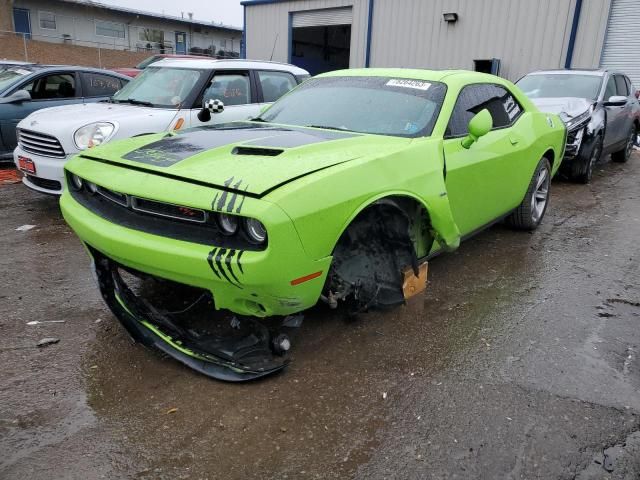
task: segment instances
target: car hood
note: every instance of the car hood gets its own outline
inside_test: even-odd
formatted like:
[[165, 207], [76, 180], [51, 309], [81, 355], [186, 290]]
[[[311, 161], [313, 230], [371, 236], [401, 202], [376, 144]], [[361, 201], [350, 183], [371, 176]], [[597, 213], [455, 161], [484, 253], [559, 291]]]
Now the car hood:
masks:
[[18, 128], [31, 129], [59, 137], [70, 136], [79, 128], [88, 124], [102, 121], [115, 123], [117, 127], [124, 126], [138, 126], [142, 131], [131, 131], [131, 135], [138, 133], [148, 133], [146, 126], [155, 124], [161, 121], [165, 128], [175, 116], [178, 110], [171, 110], [126, 104], [119, 104], [104, 102], [67, 105], [43, 109], [34, 112], [19, 123]]
[[564, 113], [570, 117], [574, 117], [583, 113], [588, 110], [593, 103], [593, 101], [584, 98], [570, 97], [556, 97], [552, 98], [532, 98], [531, 100], [537, 107], [540, 110], [547, 113], [559, 114]]
[[382, 156], [407, 146], [412, 140], [406, 138], [361, 134], [329, 130], [247, 122], [234, 122], [212, 126], [203, 126], [183, 131], [143, 136], [126, 141], [110, 143], [84, 152], [82, 157], [135, 169], [152, 172], [173, 178], [182, 179], [231, 191], [237, 191], [260, 197], [289, 182], [330, 167], [367, 156]]

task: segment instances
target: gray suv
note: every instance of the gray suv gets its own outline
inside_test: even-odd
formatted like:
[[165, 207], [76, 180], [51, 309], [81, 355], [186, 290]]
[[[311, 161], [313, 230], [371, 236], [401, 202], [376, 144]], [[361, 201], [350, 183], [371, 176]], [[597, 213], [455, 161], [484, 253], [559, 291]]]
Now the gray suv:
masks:
[[571, 178], [582, 183], [589, 183], [592, 176], [594, 165], [607, 154], [611, 154], [613, 161], [625, 162], [629, 159], [633, 146], [640, 131], [640, 112], [639, 93], [626, 75], [620, 72], [605, 70], [552, 70], [530, 73], [516, 83], [541, 111], [559, 114], [566, 124], [568, 136], [564, 159], [562, 163], [561, 171]]

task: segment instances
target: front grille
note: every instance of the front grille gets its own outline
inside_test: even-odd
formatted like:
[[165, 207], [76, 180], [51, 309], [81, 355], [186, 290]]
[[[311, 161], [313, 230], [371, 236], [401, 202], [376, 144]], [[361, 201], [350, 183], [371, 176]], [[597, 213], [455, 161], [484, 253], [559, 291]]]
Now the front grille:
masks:
[[55, 137], [30, 130], [18, 129], [18, 145], [26, 152], [49, 157], [60, 158], [65, 158], [65, 152], [61, 144]]
[[[253, 251], [261, 251], [266, 248], [266, 244], [257, 245], [250, 242], [241, 228], [234, 236], [223, 235], [216, 220], [218, 213], [133, 196], [114, 191], [98, 185], [94, 194], [85, 188], [78, 191], [69, 187], [69, 191], [75, 200], [97, 215], [113, 223], [128, 228], [156, 235], [199, 244], [230, 249]], [[67, 183], [71, 185], [70, 178]]]
[[29, 182], [41, 188], [49, 190], [60, 191], [62, 187], [61, 183], [57, 181], [43, 178], [27, 174], [26, 176]]

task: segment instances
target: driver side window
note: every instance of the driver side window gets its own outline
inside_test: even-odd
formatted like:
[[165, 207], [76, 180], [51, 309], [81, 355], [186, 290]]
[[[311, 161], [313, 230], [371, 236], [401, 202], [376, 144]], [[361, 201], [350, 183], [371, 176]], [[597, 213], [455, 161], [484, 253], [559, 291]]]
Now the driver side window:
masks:
[[493, 120], [493, 129], [508, 127], [518, 119], [522, 112], [522, 108], [513, 95], [502, 86], [491, 84], [477, 84], [464, 87], [461, 91], [457, 100], [445, 134], [445, 138], [464, 136], [468, 134], [468, 124], [475, 114], [484, 109], [489, 111]]
[[610, 76], [607, 83], [604, 95], [604, 101], [607, 101], [611, 96], [615, 96], [616, 94], [616, 88], [615, 81], [613, 76]]
[[250, 81], [248, 72], [234, 72], [232, 73], [216, 73], [212, 79], [211, 83], [204, 93], [203, 98], [205, 101], [210, 99], [217, 100], [221, 100], [225, 106], [243, 105], [251, 103]]
[[77, 97], [75, 79], [73, 74], [55, 74], [40, 77], [22, 88], [30, 93], [33, 100], [45, 100], [58, 99], [73, 98]]

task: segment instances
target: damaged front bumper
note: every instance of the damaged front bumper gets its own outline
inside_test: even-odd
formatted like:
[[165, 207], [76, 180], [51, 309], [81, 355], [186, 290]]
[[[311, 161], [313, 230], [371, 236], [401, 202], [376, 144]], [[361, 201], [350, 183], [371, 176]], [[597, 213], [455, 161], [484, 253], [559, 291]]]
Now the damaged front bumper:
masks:
[[239, 315], [261, 317], [280, 315], [285, 316], [302, 311], [316, 304], [320, 295], [332, 258], [311, 259], [304, 250], [291, 220], [277, 206], [254, 199], [247, 199], [245, 209], [250, 214], [253, 204], [260, 203], [256, 208], [261, 208], [259, 217], [264, 219], [269, 229], [269, 246], [264, 250], [258, 251], [224, 248], [214, 244], [205, 245], [171, 238], [139, 230], [132, 226], [120, 225], [89, 210], [66, 191], [61, 198], [60, 204], [64, 218], [84, 243], [125, 267], [164, 279], [210, 291], [214, 297], [216, 308], [229, 310]]
[[148, 347], [153, 347], [193, 369], [207, 376], [228, 382], [238, 382], [256, 379], [282, 370], [289, 362], [285, 350], [279, 350], [277, 342], [282, 341], [283, 333], [271, 330], [257, 320], [233, 318], [236, 323], [227, 328], [225, 334], [211, 333], [207, 330], [198, 330], [192, 326], [184, 325], [180, 320], [180, 315], [159, 308], [135, 292], [123, 279], [121, 272], [122, 267], [95, 250], [89, 249], [93, 258], [96, 276], [103, 299], [134, 340]]

